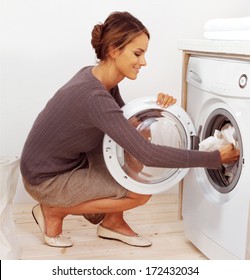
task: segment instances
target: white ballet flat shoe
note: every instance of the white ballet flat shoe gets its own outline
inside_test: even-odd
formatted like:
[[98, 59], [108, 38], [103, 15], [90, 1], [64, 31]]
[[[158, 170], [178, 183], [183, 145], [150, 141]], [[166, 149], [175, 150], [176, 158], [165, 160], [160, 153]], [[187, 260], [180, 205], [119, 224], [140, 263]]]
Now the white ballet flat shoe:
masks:
[[65, 237], [61, 234], [56, 236], [57, 237], [49, 237], [45, 234], [43, 235], [45, 243], [48, 245], [52, 247], [62, 247], [60, 248], [72, 247], [73, 245], [73, 244], [69, 238]]
[[132, 246], [143, 247], [148, 247], [152, 245], [152, 242], [145, 238], [139, 235], [134, 236], [130, 236], [122, 234], [106, 228], [101, 225], [99, 225], [97, 229], [97, 233], [99, 237], [107, 239], [111, 239], [120, 241]]
[[61, 234], [60, 234], [55, 237], [50, 237], [45, 234], [45, 229], [46, 229], [44, 216], [42, 210], [41, 206], [42, 205], [38, 204], [37, 205], [33, 207], [32, 212], [34, 219], [38, 225], [43, 236], [43, 238], [46, 244], [53, 247], [59, 247], [63, 248], [68, 247], [74, 246], [73, 245], [72, 241], [68, 238], [65, 237]]

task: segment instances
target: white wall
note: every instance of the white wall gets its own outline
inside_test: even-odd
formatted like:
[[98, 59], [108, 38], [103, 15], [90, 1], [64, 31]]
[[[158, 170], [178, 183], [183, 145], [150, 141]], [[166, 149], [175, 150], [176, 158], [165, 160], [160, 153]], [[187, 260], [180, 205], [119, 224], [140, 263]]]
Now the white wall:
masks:
[[[120, 85], [124, 100], [128, 101], [136, 97], [155, 94], [160, 91], [168, 92], [180, 99], [181, 79], [181, 53], [177, 48], [177, 40], [185, 38], [202, 38], [204, 24], [208, 19], [216, 17], [232, 17], [249, 16], [250, 10], [250, 0], [244, 0], [177, 0], [173, 1], [159, 0], [105, 0], [95, 0], [89, 1], [79, 0], [1, 0], [0, 14], [1, 20], [1, 52], [0, 56], [1, 74], [0, 91], [1, 95], [0, 140], [0, 155], [20, 155], [25, 140], [35, 118], [48, 100], [56, 90], [71, 78], [82, 66], [95, 63], [95, 56], [90, 44], [90, 34], [94, 24], [104, 20], [113, 11], [117, 10], [122, 11], [127, 10], [136, 16], [147, 26], [151, 33], [151, 38], [147, 58], [148, 66], [143, 69], [136, 81], [125, 80]], [[27, 202], [31, 200], [23, 189], [20, 181], [15, 201], [20, 202]]]

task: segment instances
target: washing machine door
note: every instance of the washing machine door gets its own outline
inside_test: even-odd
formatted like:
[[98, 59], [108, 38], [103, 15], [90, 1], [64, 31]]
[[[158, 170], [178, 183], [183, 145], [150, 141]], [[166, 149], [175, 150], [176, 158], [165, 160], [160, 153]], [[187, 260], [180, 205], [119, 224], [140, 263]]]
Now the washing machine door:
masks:
[[[192, 121], [186, 112], [181, 107], [174, 105], [167, 108], [162, 108], [156, 104], [156, 97], [144, 97], [132, 101], [128, 103], [122, 108], [124, 115], [128, 120], [137, 130], [143, 136], [152, 143], [161, 145], [184, 149], [191, 149], [196, 133], [195, 128]], [[188, 172], [187, 168], [183, 169], [147, 167], [133, 157], [107, 135], [105, 135], [103, 142], [103, 154], [106, 165], [113, 178], [120, 184], [127, 189], [133, 192], [143, 194], [154, 194], [164, 192], [178, 183]]]

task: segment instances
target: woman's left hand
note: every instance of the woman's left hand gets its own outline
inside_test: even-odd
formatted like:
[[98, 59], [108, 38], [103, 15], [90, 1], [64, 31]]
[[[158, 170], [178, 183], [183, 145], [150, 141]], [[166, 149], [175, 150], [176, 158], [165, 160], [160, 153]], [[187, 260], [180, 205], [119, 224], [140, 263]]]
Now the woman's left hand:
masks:
[[157, 96], [157, 104], [162, 107], [165, 108], [176, 103], [176, 98], [175, 98], [172, 96], [167, 94], [161, 93], [160, 92]]

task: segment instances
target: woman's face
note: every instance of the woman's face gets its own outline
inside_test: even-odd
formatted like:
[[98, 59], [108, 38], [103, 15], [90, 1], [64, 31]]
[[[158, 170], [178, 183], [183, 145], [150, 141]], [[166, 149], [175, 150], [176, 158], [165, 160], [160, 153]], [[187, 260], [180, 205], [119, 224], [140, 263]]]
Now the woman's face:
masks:
[[133, 80], [137, 78], [137, 74], [138, 74], [141, 67], [142, 66], [146, 66], [145, 54], [147, 50], [148, 46], [149, 40], [146, 34], [142, 32], [142, 34], [136, 37], [128, 44], [121, 50], [115, 50], [113, 54], [113, 58], [115, 59], [115, 65], [116, 69], [123, 78], [126, 77]]

